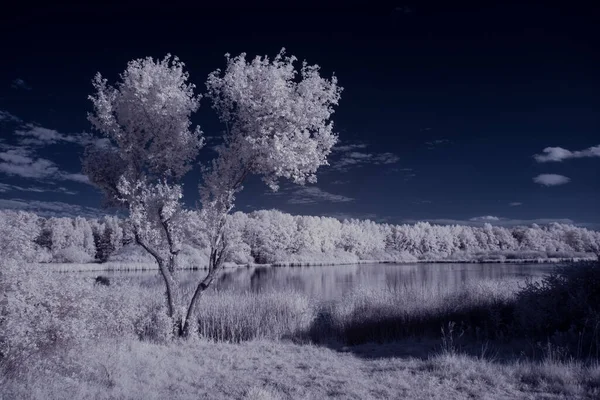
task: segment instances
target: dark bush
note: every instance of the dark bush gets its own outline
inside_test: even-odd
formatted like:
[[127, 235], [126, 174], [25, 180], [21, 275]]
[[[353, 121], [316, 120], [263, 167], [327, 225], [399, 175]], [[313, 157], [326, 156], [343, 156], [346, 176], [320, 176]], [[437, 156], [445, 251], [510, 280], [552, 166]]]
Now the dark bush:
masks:
[[524, 335], [537, 340], [560, 339], [563, 345], [576, 348], [580, 356], [583, 351], [589, 355], [596, 354], [600, 343], [600, 261], [588, 261], [574, 263], [557, 269], [554, 273], [537, 282], [527, 281], [525, 288], [519, 292], [516, 299], [515, 316], [517, 322]]

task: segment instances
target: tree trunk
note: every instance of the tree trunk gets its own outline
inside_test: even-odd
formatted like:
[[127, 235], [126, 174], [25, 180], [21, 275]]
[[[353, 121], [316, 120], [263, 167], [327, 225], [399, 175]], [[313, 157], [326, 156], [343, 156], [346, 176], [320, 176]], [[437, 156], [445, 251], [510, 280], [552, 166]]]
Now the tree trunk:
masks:
[[195, 312], [197, 304], [203, 292], [208, 288], [223, 265], [223, 260], [222, 255], [219, 257], [217, 250], [212, 249], [209, 261], [209, 271], [205, 278], [198, 284], [188, 307], [181, 331], [181, 336], [189, 337], [192, 328], [195, 324], [193, 322], [193, 318], [195, 318]]

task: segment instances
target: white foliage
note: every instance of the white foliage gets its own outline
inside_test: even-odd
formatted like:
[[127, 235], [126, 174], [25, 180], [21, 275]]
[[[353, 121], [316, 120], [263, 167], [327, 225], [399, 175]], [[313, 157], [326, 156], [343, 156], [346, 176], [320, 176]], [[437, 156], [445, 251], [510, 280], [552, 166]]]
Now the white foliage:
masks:
[[128, 174], [136, 174], [142, 171], [160, 176], [180, 177], [190, 169], [190, 162], [194, 159], [203, 143], [200, 128], [191, 129], [190, 115], [199, 109], [200, 96], [193, 94], [194, 85], [187, 82], [189, 75], [183, 70], [184, 65], [178, 58], [168, 55], [162, 60], [156, 61], [151, 58], [139, 59], [130, 62], [116, 87], [109, 86], [106, 80], [98, 73], [93, 82], [96, 94], [89, 97], [94, 106], [94, 112], [88, 116], [93, 126], [107, 136], [117, 147], [119, 156], [127, 165]]
[[[319, 166], [328, 164], [326, 159], [337, 139], [333, 131], [333, 124], [330, 120], [334, 106], [338, 104], [341, 91], [335, 76], [328, 80], [321, 77], [318, 66], [303, 62], [299, 72], [294, 68], [295, 56], [285, 56], [283, 49], [272, 61], [267, 57], [256, 57], [248, 63], [245, 52], [234, 58], [227, 55], [227, 66], [223, 74], [217, 69], [207, 79], [208, 96], [213, 100], [213, 106], [229, 129], [225, 137], [225, 145], [219, 149], [220, 158], [216, 168], [222, 170], [219, 175], [230, 176], [225, 170], [234, 167], [233, 162], [239, 161], [253, 173], [260, 174], [270, 187], [277, 188], [276, 179], [284, 177], [299, 183], [316, 181], [315, 174]], [[213, 182], [208, 182], [209, 189]]]

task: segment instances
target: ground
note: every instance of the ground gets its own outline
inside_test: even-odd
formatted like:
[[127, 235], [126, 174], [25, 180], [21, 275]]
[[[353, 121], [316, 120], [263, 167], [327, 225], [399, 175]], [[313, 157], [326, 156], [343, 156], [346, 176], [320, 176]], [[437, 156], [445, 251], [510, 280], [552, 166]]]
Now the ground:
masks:
[[200, 399], [321, 399], [325, 398], [358, 399], [548, 399], [598, 398], [600, 394], [600, 367], [584, 368], [580, 364], [518, 362], [502, 364], [481, 358], [439, 353], [423, 357], [402, 356], [407, 343], [368, 345], [336, 349], [325, 347], [259, 340], [239, 344], [215, 343], [198, 340], [163, 345], [131, 340], [90, 342], [40, 358], [38, 362], [32, 362], [26, 376], [6, 381], [1, 399]]

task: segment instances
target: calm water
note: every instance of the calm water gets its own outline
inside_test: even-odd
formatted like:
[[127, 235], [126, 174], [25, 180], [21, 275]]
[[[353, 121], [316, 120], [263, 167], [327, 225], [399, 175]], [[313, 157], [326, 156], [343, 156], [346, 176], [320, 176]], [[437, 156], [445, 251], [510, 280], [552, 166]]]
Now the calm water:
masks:
[[[311, 297], [327, 300], [343, 297], [348, 292], [358, 287], [381, 288], [392, 289], [406, 287], [434, 288], [452, 291], [467, 283], [473, 283], [484, 280], [524, 279], [528, 277], [539, 277], [551, 272], [554, 266], [547, 264], [432, 264], [422, 263], [418, 264], [372, 264], [304, 267], [246, 267], [225, 270], [215, 283], [213, 288], [219, 290], [244, 291], [286, 290], [290, 289], [302, 292]], [[131, 279], [145, 285], [162, 285], [162, 280], [157, 271], [145, 272], [102, 272], [84, 273], [91, 275], [105, 275], [115, 280], [124, 279]], [[206, 272], [204, 271], [182, 272], [181, 281], [190, 283], [197, 282]]]

